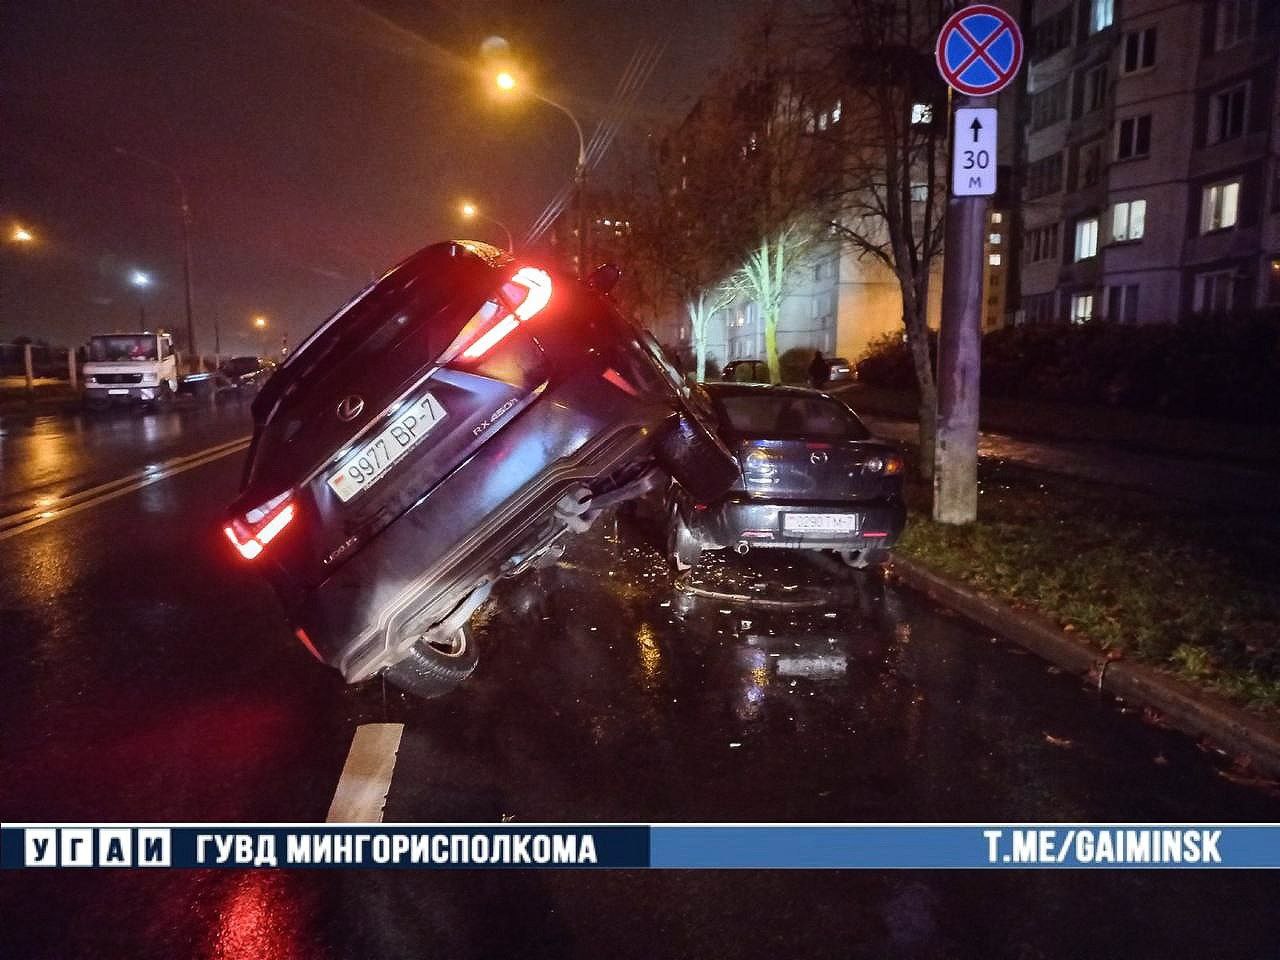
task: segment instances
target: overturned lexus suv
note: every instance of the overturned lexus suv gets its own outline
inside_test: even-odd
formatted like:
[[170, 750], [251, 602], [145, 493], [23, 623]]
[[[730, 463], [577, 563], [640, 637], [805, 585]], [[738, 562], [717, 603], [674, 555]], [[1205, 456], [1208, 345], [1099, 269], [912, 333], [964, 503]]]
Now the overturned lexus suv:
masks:
[[467, 622], [498, 580], [560, 557], [567, 536], [586, 530], [603, 511], [664, 485], [670, 475], [695, 497], [716, 498], [732, 485], [738, 468], [650, 334], [617, 312], [605, 295], [617, 269], [603, 268], [585, 282], [478, 242], [454, 241], [428, 246], [389, 271], [312, 333], [265, 384], [252, 404], [255, 426], [241, 487], [223, 531], [240, 556], [260, 569], [273, 586], [301, 643], [353, 683], [383, 673], [392, 683], [423, 697], [439, 696], [460, 684], [477, 667], [477, 649]]

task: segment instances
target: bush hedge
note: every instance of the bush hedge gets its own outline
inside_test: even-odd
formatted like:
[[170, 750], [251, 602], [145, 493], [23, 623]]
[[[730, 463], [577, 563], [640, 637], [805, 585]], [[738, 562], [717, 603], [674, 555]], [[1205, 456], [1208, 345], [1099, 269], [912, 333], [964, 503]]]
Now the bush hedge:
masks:
[[[982, 338], [982, 394], [989, 396], [1072, 404], [1109, 406], [1168, 415], [1263, 423], [1280, 423], [1280, 313], [1260, 313], [1244, 316], [1194, 318], [1178, 324], [1125, 326], [1097, 323], [1078, 325], [1023, 325], [993, 331]], [[887, 335], [874, 342], [857, 365], [858, 380], [880, 387], [914, 390], [915, 380], [909, 352], [900, 335]]]

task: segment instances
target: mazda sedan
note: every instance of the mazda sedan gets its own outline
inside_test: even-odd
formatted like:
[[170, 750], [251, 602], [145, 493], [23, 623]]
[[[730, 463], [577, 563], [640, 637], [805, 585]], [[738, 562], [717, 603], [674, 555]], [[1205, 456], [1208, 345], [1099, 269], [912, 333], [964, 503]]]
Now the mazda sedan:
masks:
[[848, 566], [859, 569], [883, 561], [903, 531], [906, 514], [902, 488], [903, 460], [894, 447], [873, 437], [855, 413], [839, 399], [817, 391], [793, 387], [714, 383], [705, 385], [723, 439], [736, 456], [740, 473], [726, 495], [708, 500], [674, 486], [667, 507], [667, 541], [669, 560], [678, 571], [694, 567], [703, 550], [733, 549], [738, 555], [762, 547], [836, 551]]

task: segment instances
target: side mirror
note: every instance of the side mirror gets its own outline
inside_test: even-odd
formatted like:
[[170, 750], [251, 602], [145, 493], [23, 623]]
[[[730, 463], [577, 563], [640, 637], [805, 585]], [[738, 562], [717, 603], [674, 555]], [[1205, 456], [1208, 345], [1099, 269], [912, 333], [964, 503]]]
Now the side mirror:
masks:
[[614, 288], [622, 277], [622, 269], [614, 263], [605, 263], [596, 268], [589, 276], [586, 281], [588, 286], [605, 295], [609, 294]]

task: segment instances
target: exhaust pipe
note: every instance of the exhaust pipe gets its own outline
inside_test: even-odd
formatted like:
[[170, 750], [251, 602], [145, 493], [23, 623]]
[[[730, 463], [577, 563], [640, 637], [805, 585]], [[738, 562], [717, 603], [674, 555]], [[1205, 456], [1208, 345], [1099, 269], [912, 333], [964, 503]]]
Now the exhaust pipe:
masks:
[[747, 554], [750, 549], [750, 544], [745, 540], [740, 540], [733, 547], [735, 553], [741, 556]]

